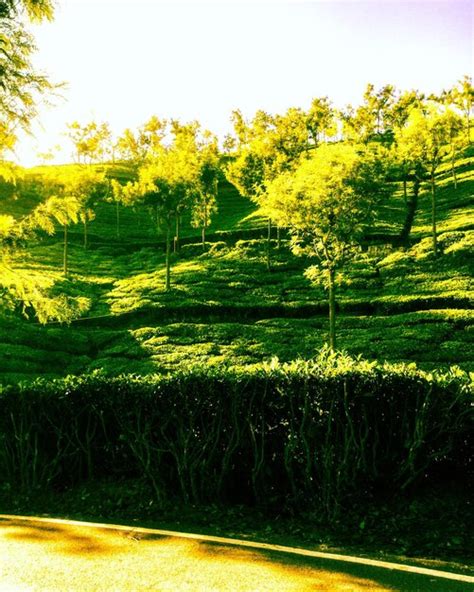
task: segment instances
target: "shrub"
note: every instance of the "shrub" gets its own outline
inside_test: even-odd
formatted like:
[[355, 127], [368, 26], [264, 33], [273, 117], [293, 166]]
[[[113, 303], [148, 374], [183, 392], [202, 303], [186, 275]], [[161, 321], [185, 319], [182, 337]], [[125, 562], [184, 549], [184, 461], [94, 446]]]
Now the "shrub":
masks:
[[333, 517], [354, 498], [367, 497], [380, 490], [404, 490], [442, 470], [470, 472], [472, 437], [472, 383], [467, 375], [456, 368], [447, 373], [424, 373], [411, 366], [382, 366], [327, 353], [310, 362], [277, 363], [243, 368], [196, 367], [169, 375], [107, 377], [99, 373], [53, 381], [41, 380], [0, 389], [0, 474], [5, 485], [29, 490], [39, 487], [59, 487], [99, 476], [128, 476], [146, 479], [153, 488], [158, 504], [171, 495], [190, 502], [229, 501], [276, 505], [288, 504], [299, 509], [317, 508], [328, 517]]

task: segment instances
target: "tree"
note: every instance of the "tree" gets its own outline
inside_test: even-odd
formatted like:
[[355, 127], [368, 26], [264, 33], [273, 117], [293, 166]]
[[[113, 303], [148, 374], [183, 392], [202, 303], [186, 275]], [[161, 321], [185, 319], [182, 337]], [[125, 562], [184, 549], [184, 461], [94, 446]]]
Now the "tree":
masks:
[[427, 105], [423, 111], [419, 109], [413, 109], [409, 116], [406, 126], [397, 134], [397, 142], [414, 168], [417, 180], [429, 179], [431, 194], [431, 210], [433, 250], [434, 256], [438, 255], [437, 238], [437, 210], [436, 187], [436, 174], [444, 156], [448, 154], [452, 143], [451, 136], [453, 132], [453, 120], [454, 114], [448, 110], [441, 111], [432, 103]]
[[349, 105], [341, 115], [344, 125], [344, 130], [346, 139], [358, 143], [358, 142], [367, 143], [373, 141], [390, 141], [389, 126], [389, 113], [395, 99], [395, 88], [391, 85], [387, 85], [376, 91], [374, 85], [368, 84], [363, 97], [363, 103], [356, 109]]
[[[240, 112], [236, 111], [233, 115], [235, 133], [239, 141], [237, 155], [227, 168], [226, 175], [229, 181], [235, 185], [241, 194], [261, 205], [261, 197], [265, 191], [267, 185], [281, 173], [292, 169], [314, 144], [314, 139], [310, 139], [310, 130], [311, 120], [302, 109], [291, 108], [283, 115], [273, 116], [261, 110], [256, 113], [250, 124], [246, 123]], [[270, 246], [272, 218], [268, 217], [267, 257], [267, 269], [271, 268]], [[313, 127], [312, 134], [316, 133], [316, 120], [313, 120]]]
[[468, 144], [471, 144], [471, 135], [470, 131], [471, 125], [471, 115], [474, 103], [474, 88], [472, 84], [472, 78], [466, 74], [462, 80], [458, 81], [457, 85], [451, 90], [449, 94], [452, 103], [461, 110], [465, 118], [466, 134]]
[[23, 224], [12, 216], [0, 214], [0, 263], [3, 262], [6, 256], [7, 252], [16, 247], [17, 244], [25, 239], [25, 228]]
[[39, 22], [45, 19], [52, 20], [54, 11], [54, 0], [3, 0], [0, 6], [0, 18], [11, 18], [24, 12], [31, 21]]
[[192, 204], [192, 217], [191, 222], [194, 227], [201, 228], [202, 246], [204, 251], [206, 240], [206, 231], [211, 221], [212, 214], [217, 210], [218, 181], [220, 172], [217, 141], [217, 137], [207, 134], [208, 143], [200, 148], [199, 155], [199, 164], [197, 180], [197, 187]]
[[103, 162], [108, 155], [110, 155], [112, 134], [108, 123], [104, 122], [100, 124], [94, 121], [82, 125], [76, 121], [67, 125], [68, 129], [67, 135], [74, 145], [74, 149], [73, 158], [78, 164], [91, 165], [92, 163]]
[[160, 120], [157, 116], [153, 116], [134, 132], [130, 128], [125, 129], [123, 133], [118, 139], [116, 145], [116, 149], [120, 158], [125, 161], [135, 166], [154, 159], [159, 155], [163, 146], [163, 141], [168, 132], [168, 120]]
[[47, 77], [36, 72], [31, 62], [31, 58], [36, 48], [32, 37], [25, 27], [25, 23], [27, 19], [32, 21], [51, 20], [53, 16], [53, 2], [49, 0], [3, 0], [0, 4], [0, 156], [14, 147], [19, 129], [29, 130], [31, 120], [37, 115], [37, 108], [40, 98], [48, 94], [56, 87], [49, 81]]
[[[198, 178], [201, 165], [200, 151], [211, 139], [212, 133], [202, 130], [198, 121], [194, 121], [187, 123], [182, 123], [177, 120], [171, 120], [170, 124], [173, 141], [171, 147], [176, 169], [184, 172], [189, 187], [193, 186], [194, 190], [188, 194], [188, 198], [193, 194], [193, 203], [197, 198], [199, 192], [197, 188], [199, 184]], [[187, 199], [183, 199], [178, 206], [175, 213], [175, 231], [173, 243], [175, 252], [179, 251], [180, 245], [180, 237], [181, 221], [184, 210], [192, 203]]]
[[[401, 233], [401, 237], [404, 241], [408, 240], [417, 207], [419, 190], [421, 182], [420, 169], [413, 160], [411, 152], [405, 150], [405, 146], [400, 143], [400, 132], [405, 126], [411, 112], [414, 108], [423, 109], [424, 96], [417, 91], [412, 90], [398, 94], [391, 103], [385, 115], [385, 119], [387, 123], [387, 136], [391, 142], [392, 155], [394, 160], [396, 175], [402, 181], [404, 201], [407, 210], [406, 213], [404, 226]], [[407, 184], [410, 179], [413, 181], [413, 193], [408, 196]]]
[[105, 173], [94, 170], [92, 167], [88, 167], [69, 170], [63, 173], [61, 181], [64, 194], [75, 198], [80, 205], [79, 219], [83, 223], [84, 233], [84, 249], [88, 248], [89, 241], [88, 236], [88, 224], [95, 219], [95, 213], [94, 208], [99, 200], [105, 196], [106, 192], [106, 188]]
[[444, 120], [449, 147], [449, 154], [451, 165], [451, 171], [455, 189], [457, 189], [458, 183], [455, 164], [458, 155], [463, 146], [464, 141], [462, 133], [463, 127], [463, 120], [455, 113], [449, 109], [444, 112]]
[[115, 205], [116, 211], [116, 236], [118, 240], [120, 237], [120, 207], [124, 202], [124, 196], [123, 187], [121, 183], [115, 179], [110, 179], [109, 184], [110, 189], [108, 193], [109, 196], [108, 201], [112, 201]]
[[336, 134], [336, 114], [327, 97], [313, 98], [310, 108], [306, 114], [306, 125], [309, 137], [309, 143], [316, 147], [322, 142], [332, 137]]
[[305, 254], [316, 259], [319, 265], [309, 269], [309, 278], [319, 278], [322, 269], [329, 296], [329, 344], [331, 349], [336, 348], [336, 271], [342, 269], [347, 258], [362, 239], [364, 231], [371, 218], [376, 201], [387, 191], [384, 166], [376, 150], [364, 150], [348, 145], [321, 145], [309, 159], [302, 162], [295, 171], [282, 174], [270, 183], [262, 199], [262, 205], [273, 221], [288, 227], [292, 237], [293, 251], [297, 254]]
[[165, 231], [166, 241], [166, 251], [165, 266], [166, 270], [165, 289], [169, 292], [170, 284], [171, 267], [170, 263], [172, 230], [178, 214], [185, 204], [189, 203], [192, 194], [196, 189], [195, 179], [178, 150], [170, 148], [162, 151], [161, 155], [155, 161], [142, 165], [139, 170], [139, 180], [133, 183], [129, 182], [121, 190], [124, 201], [129, 204], [140, 203], [151, 208], [155, 214], [159, 227]]
[[[63, 293], [55, 295], [54, 284], [44, 283], [40, 284], [30, 271], [17, 266], [14, 263], [20, 250], [26, 246], [35, 236], [37, 230], [43, 230], [51, 234], [55, 232], [55, 224], [59, 222], [64, 225], [65, 234], [63, 268], [64, 273], [67, 277], [67, 228], [69, 224], [77, 219], [78, 204], [74, 204], [69, 198], [63, 199], [53, 196], [38, 206], [30, 213], [19, 219], [4, 215], [0, 215], [0, 315], [18, 311], [27, 317], [33, 311], [40, 323], [45, 323], [50, 320], [56, 320], [62, 322], [68, 322], [79, 316], [89, 308], [89, 299], [84, 297], [70, 297]], [[14, 254], [10, 261], [8, 254]]]
[[71, 223], [77, 223], [80, 215], [81, 205], [77, 198], [63, 192], [51, 195], [46, 201], [38, 206], [33, 212], [30, 217], [30, 224], [41, 229], [50, 235], [55, 233], [55, 223], [59, 223], [63, 229], [63, 275], [68, 278], [68, 228]]
[[[411, 231], [418, 206], [418, 202], [421, 185], [426, 177], [426, 172], [424, 166], [417, 153], [412, 151], [411, 139], [400, 130], [396, 132], [396, 140], [392, 148], [393, 152], [393, 158], [395, 166], [398, 170], [398, 176], [402, 178], [404, 201], [406, 210], [405, 217], [402, 229], [400, 233], [400, 239], [404, 244], [408, 244]], [[410, 179], [412, 183], [412, 191], [408, 192], [407, 187], [407, 183]]]
[[[163, 142], [169, 131], [169, 122], [165, 120], [160, 120], [157, 116], [153, 116], [135, 131], [127, 128], [113, 145], [113, 161], [116, 157], [128, 169], [121, 172], [120, 179], [112, 179], [110, 183], [109, 198], [115, 205], [116, 215], [116, 236], [120, 238], [120, 211], [121, 205], [125, 205], [136, 199], [131, 188], [138, 177], [140, 167], [157, 159], [164, 149]], [[115, 177], [118, 171], [114, 166], [114, 173], [110, 175]]]
[[105, 122], [100, 124], [93, 121], [82, 125], [75, 121], [68, 125], [67, 135], [74, 145], [74, 159], [78, 166], [69, 172], [65, 171], [63, 177], [63, 182], [67, 187], [66, 191], [77, 198], [81, 204], [80, 220], [83, 224], [84, 232], [84, 249], [88, 248], [88, 223], [95, 219], [95, 213], [93, 208], [99, 198], [106, 194], [105, 175], [94, 168], [94, 163], [103, 162], [110, 152], [112, 134], [109, 125]]

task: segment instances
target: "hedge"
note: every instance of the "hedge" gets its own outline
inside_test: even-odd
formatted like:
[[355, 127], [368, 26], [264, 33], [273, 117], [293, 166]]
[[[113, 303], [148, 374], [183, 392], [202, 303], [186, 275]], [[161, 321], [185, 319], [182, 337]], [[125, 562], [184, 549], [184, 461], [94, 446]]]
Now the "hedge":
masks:
[[405, 491], [423, 480], [439, 478], [440, 473], [472, 478], [473, 437], [472, 382], [461, 370], [428, 374], [409, 366], [383, 366], [327, 354], [314, 362], [273, 363], [253, 368], [225, 369], [194, 368], [164, 376], [123, 376], [112, 378], [99, 374], [50, 381], [41, 380], [0, 389], [0, 486], [25, 490], [74, 486], [88, 479], [108, 477], [146, 479], [153, 489], [158, 504], [175, 497], [185, 502], [231, 502], [313, 508], [332, 518], [352, 501], [384, 491]]

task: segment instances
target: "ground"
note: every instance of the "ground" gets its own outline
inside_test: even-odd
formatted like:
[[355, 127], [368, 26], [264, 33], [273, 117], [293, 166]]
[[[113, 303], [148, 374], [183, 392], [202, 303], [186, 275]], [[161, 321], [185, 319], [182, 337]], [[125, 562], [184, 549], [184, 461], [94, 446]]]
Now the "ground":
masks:
[[216, 538], [185, 535], [164, 531], [152, 531], [130, 527], [113, 528], [66, 522], [0, 516], [0, 545], [2, 561], [2, 590], [31, 591], [114, 591], [143, 590], [217, 591], [300, 592], [313, 590], [337, 592], [348, 591], [354, 592], [425, 591], [461, 592], [474, 582], [474, 577], [442, 571], [390, 564], [383, 564], [355, 558], [335, 556], [338, 560], [331, 559], [329, 554], [313, 557], [303, 550], [278, 551], [270, 545], [255, 545], [246, 540], [234, 545]]

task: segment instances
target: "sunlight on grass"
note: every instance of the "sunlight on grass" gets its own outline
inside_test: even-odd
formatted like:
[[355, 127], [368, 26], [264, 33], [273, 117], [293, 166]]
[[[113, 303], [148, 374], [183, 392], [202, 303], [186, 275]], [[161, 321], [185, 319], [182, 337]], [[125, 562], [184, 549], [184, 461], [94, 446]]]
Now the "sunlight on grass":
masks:
[[393, 589], [366, 577], [361, 577], [342, 571], [318, 568], [303, 560], [293, 559], [288, 556], [202, 542], [195, 540], [164, 537], [139, 533], [87, 528], [73, 525], [13, 521], [2, 522], [0, 545], [3, 562], [2, 585], [17, 590], [28, 589], [57, 590], [61, 589], [76, 590], [83, 592], [101, 590], [127, 591], [131, 590], [208, 591], [308, 592], [312, 590], [340, 592], [383, 592]]
[[239, 221], [238, 226], [243, 226], [250, 227], [261, 226], [267, 223], [267, 217], [263, 212], [262, 208], [258, 208], [246, 216]]

